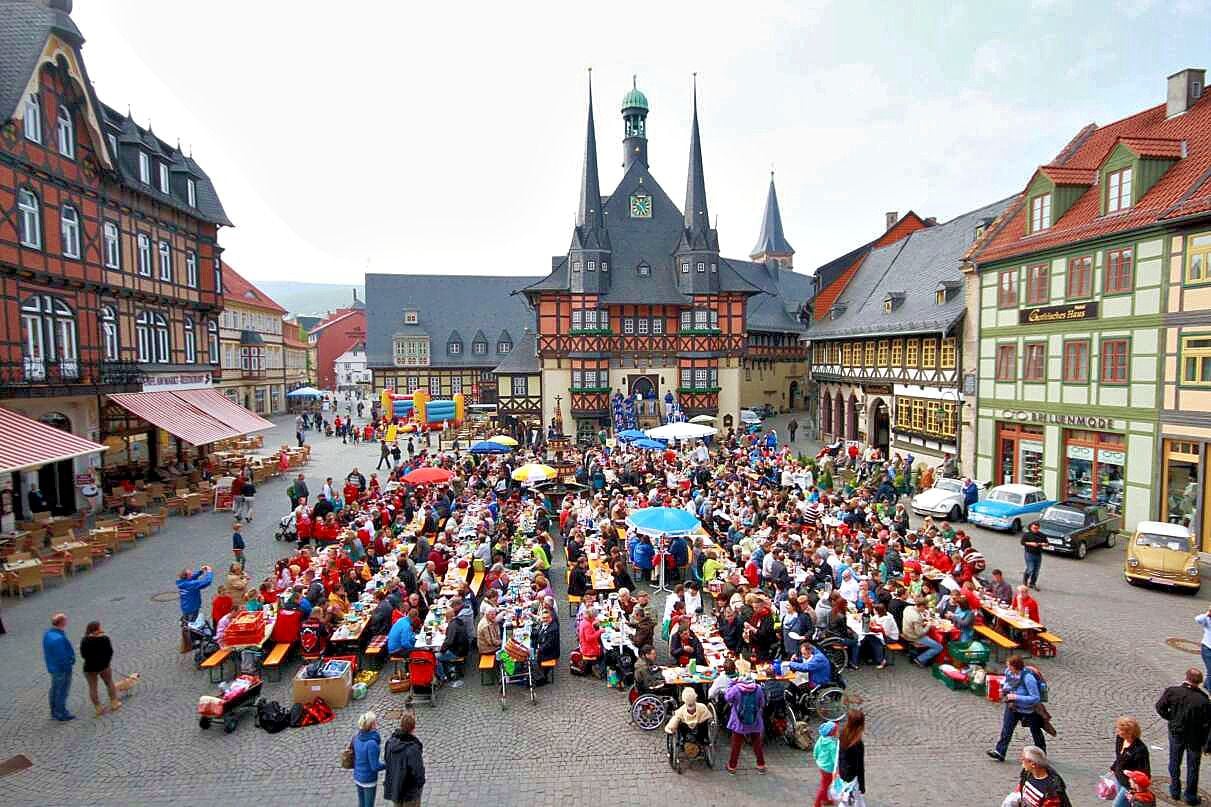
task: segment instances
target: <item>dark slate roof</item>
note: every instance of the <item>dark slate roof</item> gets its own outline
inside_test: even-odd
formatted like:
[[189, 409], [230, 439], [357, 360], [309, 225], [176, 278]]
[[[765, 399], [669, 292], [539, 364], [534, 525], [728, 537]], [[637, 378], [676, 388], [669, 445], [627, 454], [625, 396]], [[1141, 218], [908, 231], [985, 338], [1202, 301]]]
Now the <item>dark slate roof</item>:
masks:
[[24, 93], [48, 37], [52, 32], [58, 34], [78, 49], [84, 39], [69, 15], [62, 11], [50, 8], [45, 3], [32, 0], [0, 0], [0, 120], [7, 121], [13, 117], [23, 100]]
[[811, 300], [815, 290], [814, 280], [811, 276], [780, 268], [772, 262], [768, 264], [730, 261], [751, 284], [760, 286], [764, 291], [749, 298], [746, 309], [746, 324], [749, 331], [762, 331], [804, 333], [808, 329], [800, 315]]
[[[834, 305], [846, 308], [839, 316], [814, 321], [806, 333], [810, 339], [850, 336], [875, 336], [914, 332], [947, 332], [963, 317], [965, 305], [961, 289], [942, 305], [936, 304], [935, 293], [940, 283], [961, 280], [961, 259], [975, 240], [977, 229], [995, 219], [1009, 205], [1010, 199], [1004, 199], [961, 215], [947, 222], [916, 231], [894, 243], [871, 251]], [[884, 313], [883, 304], [888, 294], [903, 294], [903, 300], [889, 313]]]
[[[430, 338], [430, 367], [494, 367], [504, 358], [496, 354], [496, 343], [486, 337], [487, 333], [497, 334], [505, 330], [515, 335], [534, 327], [535, 319], [523, 296], [510, 294], [513, 290], [537, 280], [533, 277], [393, 274], [366, 274], [367, 362], [373, 368], [393, 365], [393, 338], [397, 335], [424, 335]], [[471, 341], [464, 341], [463, 353], [454, 357], [447, 354], [446, 346], [453, 333], [473, 334]], [[473, 355], [470, 343], [481, 337], [490, 344], [487, 355]], [[418, 311], [418, 324], [404, 325], [404, 308]], [[515, 340], [514, 353], [519, 348]]]
[[529, 329], [515, 342], [513, 351], [497, 365], [493, 371], [496, 374], [520, 374], [539, 373], [542, 368], [536, 350], [536, 340], [533, 331]]
[[794, 250], [785, 238], [775, 186], [773, 172], [771, 171], [769, 186], [761, 230], [756, 244], [750, 253], [751, 257], [763, 254], [793, 254]]
[[[115, 158], [121, 181], [133, 190], [186, 213], [217, 225], [232, 226], [209, 177], [196, 161], [182, 152], [179, 147], [170, 145], [159, 138], [153, 132], [138, 125], [129, 117], [102, 103], [103, 129], [117, 138], [119, 154]], [[139, 151], [147, 151], [153, 158], [151, 184], [143, 184], [139, 177]], [[164, 194], [159, 189], [156, 161], [168, 163], [170, 171], [170, 193]], [[195, 181], [197, 208], [189, 206], [185, 182], [187, 177]]]
[[[677, 288], [674, 253], [684, 233], [685, 227], [682, 213], [640, 161], [635, 161], [623, 176], [613, 194], [602, 202], [611, 246], [610, 289], [601, 299], [607, 303], [688, 305], [692, 300]], [[570, 281], [566, 256], [553, 256], [552, 273], [534, 283], [518, 287], [525, 294], [569, 289]], [[734, 268], [749, 262], [720, 258], [720, 285], [722, 290], [754, 293], [764, 289]], [[652, 196], [652, 215], [649, 219], [630, 218], [629, 201], [633, 193], [644, 193]], [[650, 277], [640, 277], [637, 268], [643, 262], [651, 267]]]

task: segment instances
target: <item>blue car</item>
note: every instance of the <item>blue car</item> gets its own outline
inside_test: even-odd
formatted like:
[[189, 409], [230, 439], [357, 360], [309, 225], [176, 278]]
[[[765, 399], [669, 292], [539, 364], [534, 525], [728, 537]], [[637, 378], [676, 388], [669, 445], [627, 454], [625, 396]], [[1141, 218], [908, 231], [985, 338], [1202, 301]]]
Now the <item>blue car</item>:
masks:
[[1042, 490], [1034, 486], [1019, 484], [1006, 484], [992, 489], [983, 500], [970, 506], [968, 519], [971, 523], [991, 529], [1018, 532], [1026, 525], [1039, 519], [1044, 510], [1057, 502], [1048, 499]]

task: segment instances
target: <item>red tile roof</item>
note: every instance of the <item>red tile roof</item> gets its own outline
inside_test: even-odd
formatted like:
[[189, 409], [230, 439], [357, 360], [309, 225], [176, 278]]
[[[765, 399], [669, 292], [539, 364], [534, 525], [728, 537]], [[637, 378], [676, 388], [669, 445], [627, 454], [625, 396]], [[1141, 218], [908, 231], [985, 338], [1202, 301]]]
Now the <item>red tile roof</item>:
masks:
[[1096, 171], [1113, 148], [1121, 142], [1143, 157], [1179, 158], [1130, 210], [1106, 215], [1100, 214], [1100, 195], [1096, 187], [1090, 187], [1050, 229], [1027, 235], [1025, 229], [1026, 204], [1019, 204], [985, 248], [976, 255], [977, 262], [986, 263], [1061, 245], [1138, 229], [1163, 220], [1211, 211], [1211, 93], [1207, 93], [1183, 115], [1166, 118], [1166, 104], [1161, 104], [1100, 128], [1086, 127], [1047, 169], [1057, 168]]
[[223, 292], [224, 300], [233, 304], [237, 304], [269, 311], [285, 315], [286, 310], [228, 265], [224, 261], [222, 265], [223, 277]]
[[1097, 177], [1097, 171], [1093, 169], [1075, 168], [1051, 165], [1047, 165], [1038, 169], [1057, 185], [1092, 185]]

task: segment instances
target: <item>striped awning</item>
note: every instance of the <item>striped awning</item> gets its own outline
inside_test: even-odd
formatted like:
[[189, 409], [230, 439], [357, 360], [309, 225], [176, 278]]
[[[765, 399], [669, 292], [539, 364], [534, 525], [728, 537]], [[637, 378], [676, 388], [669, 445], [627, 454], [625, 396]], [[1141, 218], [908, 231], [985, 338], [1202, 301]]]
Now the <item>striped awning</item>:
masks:
[[0, 474], [22, 470], [90, 454], [104, 452], [107, 447], [9, 410], [0, 408], [0, 458]]
[[232, 401], [224, 395], [212, 389], [175, 390], [173, 394], [208, 413], [242, 434], [248, 434], [273, 428], [274, 424], [270, 421], [257, 415], [246, 408]]
[[195, 446], [205, 445], [221, 440], [239, 436], [244, 433], [221, 421], [217, 415], [213, 417], [205, 411], [180, 397], [174, 391], [109, 394], [108, 399], [118, 404], [133, 414]]

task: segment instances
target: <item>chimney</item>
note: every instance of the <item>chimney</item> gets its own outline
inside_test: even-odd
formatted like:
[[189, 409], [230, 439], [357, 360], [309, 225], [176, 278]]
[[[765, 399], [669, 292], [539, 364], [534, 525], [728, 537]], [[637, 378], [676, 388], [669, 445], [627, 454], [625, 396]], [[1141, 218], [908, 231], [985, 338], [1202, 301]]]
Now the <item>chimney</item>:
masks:
[[937, 217], [926, 217], [923, 222], [926, 227], [932, 227], [937, 225]]
[[899, 219], [898, 211], [890, 211], [885, 213], [885, 230], [890, 230]]
[[1205, 84], [1205, 70], [1199, 69], [1187, 68], [1168, 77], [1167, 88], [1167, 117], [1171, 118], [1187, 111], [1198, 101], [1203, 92]]

